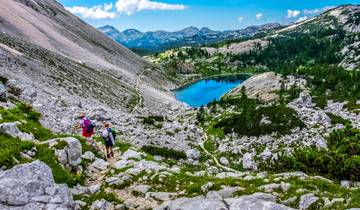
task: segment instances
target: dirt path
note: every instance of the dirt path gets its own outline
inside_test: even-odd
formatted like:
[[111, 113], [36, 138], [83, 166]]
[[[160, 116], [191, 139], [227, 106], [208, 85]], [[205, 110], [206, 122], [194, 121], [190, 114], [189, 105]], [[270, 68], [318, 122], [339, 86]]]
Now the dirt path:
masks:
[[142, 104], [143, 102], [143, 98], [141, 92], [139, 88], [141, 84], [142, 80], [142, 76], [143, 76], [146, 70], [144, 70], [138, 75], [135, 85], [135, 89], [137, 96], [138, 94], [139, 100], [137, 104], [136, 104], [130, 114], [132, 116]]
[[211, 156], [217, 166], [227, 171], [233, 172], [236, 173], [242, 173], [244, 172], [238, 171], [229, 167], [223, 165], [219, 163], [218, 159], [205, 148], [204, 145], [205, 142], [208, 138], [207, 134], [204, 131], [205, 139], [205, 140], [199, 143], [199, 145], [204, 151], [207, 155]]

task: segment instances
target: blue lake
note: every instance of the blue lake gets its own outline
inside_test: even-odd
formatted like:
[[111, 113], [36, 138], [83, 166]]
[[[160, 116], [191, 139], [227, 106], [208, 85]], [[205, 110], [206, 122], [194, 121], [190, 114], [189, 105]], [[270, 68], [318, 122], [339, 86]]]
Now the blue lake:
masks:
[[174, 90], [175, 95], [176, 99], [189, 105], [195, 108], [199, 107], [202, 105], [206, 105], [214, 100], [219, 100], [224, 94], [228, 92], [232, 89], [240, 84], [244, 79], [237, 78], [235, 79], [208, 79], [200, 80], [196, 82], [178, 89]]

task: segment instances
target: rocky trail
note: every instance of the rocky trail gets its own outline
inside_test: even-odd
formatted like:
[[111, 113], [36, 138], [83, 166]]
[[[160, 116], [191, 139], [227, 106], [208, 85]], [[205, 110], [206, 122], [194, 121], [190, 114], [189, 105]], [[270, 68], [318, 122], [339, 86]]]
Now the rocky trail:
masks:
[[142, 78], [144, 75], [146, 70], [143, 70], [137, 77], [137, 79], [135, 85], [135, 90], [138, 98], [138, 102], [137, 103], [134, 107], [130, 113], [130, 116], [134, 116], [133, 115], [138, 109], [142, 104], [143, 102], [143, 97], [141, 93], [140, 86], [142, 82]]
[[[89, 187], [93, 185], [101, 185], [106, 177], [106, 175], [109, 171], [114, 165], [119, 158], [121, 154], [120, 153], [118, 150], [118, 148], [114, 148], [114, 157], [108, 158], [106, 158], [107, 165], [110, 166], [105, 169], [106, 170], [99, 171], [99, 172], [94, 174], [94, 176], [90, 177], [85, 181], [86, 185], [84, 186]], [[100, 143], [101, 144], [97, 143], [97, 145], [100, 149], [101, 152], [105, 155], [106, 155], [106, 149], [104, 145]]]
[[199, 145], [205, 153], [211, 157], [214, 161], [217, 167], [218, 166], [220, 168], [224, 169], [225, 171], [229, 171], [235, 173], [244, 173], [239, 171], [238, 171], [229, 167], [225, 166], [220, 163], [219, 163], [218, 159], [205, 148], [204, 144], [205, 142], [208, 138], [207, 134], [204, 131], [204, 135], [205, 139], [204, 137], [205, 140], [199, 143]]

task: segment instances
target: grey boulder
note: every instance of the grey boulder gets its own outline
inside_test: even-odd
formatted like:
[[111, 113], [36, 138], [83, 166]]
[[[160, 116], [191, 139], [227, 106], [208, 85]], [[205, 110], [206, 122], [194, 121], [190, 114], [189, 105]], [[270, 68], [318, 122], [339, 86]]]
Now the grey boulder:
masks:
[[313, 194], [311, 193], [307, 194], [305, 194], [300, 197], [299, 208], [302, 209], [307, 209], [313, 204], [319, 200], [320, 199]]
[[257, 170], [257, 165], [254, 160], [254, 158], [255, 154], [253, 153], [245, 153], [243, 157], [242, 164], [244, 169], [251, 170]]
[[100, 199], [102, 200], [97, 200], [93, 202], [90, 208], [90, 210], [112, 210], [113, 208], [113, 204], [109, 202], [104, 199]]
[[291, 210], [293, 209], [282, 204], [275, 203], [276, 198], [273, 196], [268, 194], [260, 193], [256, 193], [252, 195], [250, 195], [242, 196], [232, 201], [229, 210], [259, 210], [257, 209], [266, 210]]
[[8, 123], [4, 123], [0, 124], [0, 133], [8, 135], [15, 138], [19, 138], [23, 140], [32, 141], [35, 139], [33, 135], [28, 133], [21, 132], [18, 127], [19, 124], [22, 124], [19, 122], [6, 122]]
[[82, 159], [82, 147], [80, 142], [78, 139], [71, 137], [65, 137], [67, 138], [62, 138], [52, 139], [45, 142], [46, 143], [47, 143], [51, 146], [53, 146], [57, 144], [62, 141], [66, 142], [66, 146], [62, 149], [56, 150], [55, 153], [59, 160], [63, 165], [76, 166], [80, 164]]
[[202, 197], [196, 197], [192, 198], [181, 198], [171, 201], [166, 202], [160, 206], [156, 208], [153, 209], [155, 210], [205, 210], [227, 210], [226, 206], [222, 201], [218, 200], [210, 199], [206, 199]]
[[72, 196], [67, 186], [62, 184], [55, 184], [51, 170], [47, 165], [40, 161], [37, 160], [31, 163], [18, 165], [8, 170], [0, 172], [0, 209], [74, 209], [74, 204]]

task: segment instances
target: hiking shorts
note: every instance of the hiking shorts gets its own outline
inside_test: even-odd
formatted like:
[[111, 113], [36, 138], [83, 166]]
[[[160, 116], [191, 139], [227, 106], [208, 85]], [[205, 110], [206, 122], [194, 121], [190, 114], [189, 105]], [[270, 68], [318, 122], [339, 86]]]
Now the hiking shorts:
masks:
[[114, 146], [110, 138], [106, 140], [105, 139], [105, 143], [106, 149], [108, 149]]

